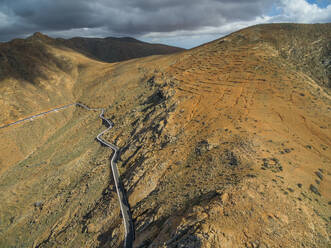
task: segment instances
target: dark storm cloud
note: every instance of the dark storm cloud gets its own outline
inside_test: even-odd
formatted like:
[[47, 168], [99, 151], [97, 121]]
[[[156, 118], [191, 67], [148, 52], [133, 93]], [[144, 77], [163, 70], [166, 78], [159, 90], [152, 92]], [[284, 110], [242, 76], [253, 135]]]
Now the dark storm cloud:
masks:
[[273, 1], [265, 0], [150, 0], [34, 0], [0, 0], [0, 40], [4, 41], [12, 38], [26, 35], [38, 31], [49, 33], [63, 31], [70, 35], [70, 30], [81, 29], [89, 30], [93, 35], [98, 35], [98, 31], [102, 30], [102, 35], [107, 34], [112, 35], [116, 34], [133, 36], [146, 34], [150, 32], [166, 32], [186, 30], [194, 30], [204, 27], [215, 27], [237, 21], [248, 21], [253, 19], [262, 14], [268, 6], [269, 8]]

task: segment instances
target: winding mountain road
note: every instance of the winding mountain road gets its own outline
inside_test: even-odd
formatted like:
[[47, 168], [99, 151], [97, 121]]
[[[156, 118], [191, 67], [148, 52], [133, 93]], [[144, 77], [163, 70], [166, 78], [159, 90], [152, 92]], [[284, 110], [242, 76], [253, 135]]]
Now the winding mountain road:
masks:
[[113, 127], [113, 123], [111, 121], [104, 117], [104, 108], [91, 108], [81, 103], [74, 103], [66, 105], [60, 107], [25, 118], [2, 126], [0, 128], [4, 128], [30, 120], [32, 120], [37, 117], [40, 117], [47, 114], [61, 110], [65, 109], [72, 106], [77, 106], [83, 108], [87, 110], [97, 111], [101, 111], [99, 116], [108, 126], [108, 128], [99, 133], [96, 138], [102, 144], [110, 148], [114, 151], [110, 161], [111, 165], [111, 168], [120, 205], [121, 213], [122, 214], [125, 231], [124, 248], [132, 248], [133, 244], [133, 240], [135, 239], [135, 235], [130, 208], [125, 191], [124, 187], [121, 181], [118, 169], [116, 163], [118, 157], [119, 151], [119, 147], [115, 146], [115, 145], [108, 142], [102, 138], [102, 135]]
[[81, 103], [76, 103], [76, 105], [88, 110], [101, 111], [99, 116], [102, 120], [106, 122], [109, 127], [97, 135], [97, 140], [101, 143], [109, 147], [114, 151], [113, 155], [111, 159], [111, 167], [115, 184], [116, 189], [120, 204], [121, 211], [123, 219], [125, 231], [125, 235], [124, 246], [126, 248], [130, 248], [132, 247], [135, 236], [134, 230], [131, 213], [127, 198], [124, 187], [121, 181], [118, 169], [116, 165], [116, 161], [118, 157], [119, 149], [117, 146], [108, 142], [101, 137], [102, 135], [113, 127], [113, 123], [109, 120], [104, 117], [104, 108], [92, 109]]

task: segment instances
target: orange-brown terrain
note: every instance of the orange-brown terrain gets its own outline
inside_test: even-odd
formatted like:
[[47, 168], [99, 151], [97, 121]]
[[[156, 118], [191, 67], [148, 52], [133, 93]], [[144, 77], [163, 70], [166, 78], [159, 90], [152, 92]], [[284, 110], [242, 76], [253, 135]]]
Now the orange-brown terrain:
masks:
[[[107, 109], [105, 115], [116, 124], [104, 137], [121, 148], [118, 165], [128, 196], [136, 232], [135, 247], [330, 247], [331, 193], [331, 146], [331, 95], [331, 24], [302, 25], [298, 24], [270, 24], [251, 27], [190, 50], [168, 55], [159, 55], [113, 63], [97, 61], [44, 36], [0, 44], [0, 119], [1, 125], [69, 103], [81, 102], [91, 107]], [[73, 107], [17, 125], [0, 129], [0, 247], [123, 247], [124, 232], [118, 200], [109, 165], [110, 149], [101, 146], [94, 138], [104, 128], [96, 112]]]

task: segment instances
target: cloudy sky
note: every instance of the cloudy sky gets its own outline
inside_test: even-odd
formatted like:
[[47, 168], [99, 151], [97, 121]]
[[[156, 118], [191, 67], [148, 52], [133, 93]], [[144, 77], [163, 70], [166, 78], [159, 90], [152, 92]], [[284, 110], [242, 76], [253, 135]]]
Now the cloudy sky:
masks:
[[19, 37], [25, 37], [37, 31], [47, 34], [53, 37], [64, 37], [83, 36], [87, 37], [130, 36], [146, 41], [156, 43], [163, 43], [188, 48], [213, 40], [244, 27], [260, 23], [285, 22], [308, 23], [320, 23], [331, 22], [331, 0], [204, 0], [0, 0], [0, 41], [4, 42]]

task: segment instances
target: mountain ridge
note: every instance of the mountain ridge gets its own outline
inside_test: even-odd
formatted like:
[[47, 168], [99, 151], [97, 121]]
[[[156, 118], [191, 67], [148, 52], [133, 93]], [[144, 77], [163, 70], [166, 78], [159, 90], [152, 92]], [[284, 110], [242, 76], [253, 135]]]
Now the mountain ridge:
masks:
[[117, 62], [135, 58], [143, 57], [152, 55], [165, 54], [169, 54], [177, 52], [184, 51], [185, 49], [177, 47], [160, 44], [149, 43], [141, 41], [131, 37], [107, 37], [103, 38], [89, 37], [74, 37], [66, 39], [62, 38], [52, 38], [39, 32], [35, 32], [32, 36], [26, 38], [31, 40], [35, 39], [45, 41], [53, 45], [64, 46], [74, 50], [94, 59], [96, 59], [105, 62]]

